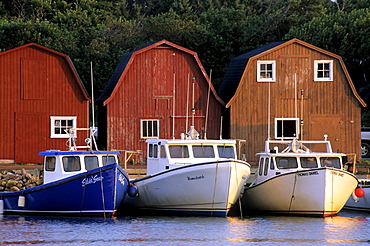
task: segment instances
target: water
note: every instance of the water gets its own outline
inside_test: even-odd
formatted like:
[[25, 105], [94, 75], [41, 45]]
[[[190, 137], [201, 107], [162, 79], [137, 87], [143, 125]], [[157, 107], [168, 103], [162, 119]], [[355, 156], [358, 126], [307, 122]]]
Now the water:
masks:
[[90, 218], [68, 218], [46, 217], [16, 216], [0, 216], [0, 245], [136, 245], [258, 245], [354, 245], [370, 243], [370, 214], [357, 212], [341, 211], [338, 216], [326, 218], [296, 217], [280, 216], [249, 216], [242, 219], [235, 217], [222, 218], [204, 217], [169, 217], [165, 216], [121, 217], [114, 219]]

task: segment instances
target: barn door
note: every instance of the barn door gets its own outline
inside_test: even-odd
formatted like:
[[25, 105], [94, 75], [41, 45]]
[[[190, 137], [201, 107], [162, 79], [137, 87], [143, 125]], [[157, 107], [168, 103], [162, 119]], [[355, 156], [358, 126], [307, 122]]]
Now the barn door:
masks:
[[[341, 137], [342, 129], [341, 131], [342, 125], [341, 116], [335, 115], [336, 116], [330, 115], [314, 115], [310, 117], [310, 125], [309, 136], [307, 140], [323, 140], [326, 133], [328, 135], [328, 139], [331, 143], [332, 148], [333, 152], [341, 151], [341, 143], [342, 139]], [[320, 149], [320, 151], [324, 151], [324, 149]]]
[[43, 114], [25, 113], [16, 113], [16, 129], [15, 133], [16, 137], [15, 144], [15, 163], [42, 163], [43, 158], [37, 154], [40, 152], [46, 150], [46, 140], [48, 135], [49, 129], [47, 121], [47, 117]]

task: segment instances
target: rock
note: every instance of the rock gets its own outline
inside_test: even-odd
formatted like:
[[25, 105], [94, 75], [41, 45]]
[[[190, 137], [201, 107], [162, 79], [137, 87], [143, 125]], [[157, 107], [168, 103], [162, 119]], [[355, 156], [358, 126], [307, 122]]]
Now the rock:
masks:
[[9, 192], [22, 190], [27, 189], [43, 184], [43, 181], [42, 176], [36, 176], [32, 175], [29, 173], [24, 169], [16, 171], [17, 170], [8, 171], [4, 171], [0, 172], [0, 192]]

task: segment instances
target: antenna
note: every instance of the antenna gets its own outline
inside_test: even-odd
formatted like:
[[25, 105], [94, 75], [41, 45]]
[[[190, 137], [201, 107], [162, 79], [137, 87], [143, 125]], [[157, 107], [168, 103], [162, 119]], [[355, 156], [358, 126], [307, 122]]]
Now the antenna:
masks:
[[172, 138], [175, 139], [175, 72], [173, 75], [173, 111], [172, 126]]
[[269, 81], [268, 83], [268, 124], [267, 122], [268, 126], [268, 140], [270, 140], [270, 131], [271, 131], [270, 129], [271, 111], [271, 107], [270, 103], [271, 105], [270, 90], [271, 90], [270, 87], [271, 83]]
[[187, 99], [186, 110], [186, 126], [185, 130], [187, 131], [188, 129], [188, 117], [189, 109], [188, 111], [189, 107], [189, 94], [190, 78], [189, 80], [190, 76], [188, 72], [187, 85], [187, 97], [186, 101]]
[[[208, 92], [207, 98], [206, 113], [205, 127], [204, 138], [205, 139], [207, 139], [207, 135], [206, 137], [207, 132], [208, 118], [209, 106], [210, 92], [211, 84], [210, 85], [209, 83]], [[212, 69], [210, 71], [210, 81], [209, 79], [210, 83], [211, 83]]]
[[193, 77], [192, 80], [192, 126], [195, 126], [195, 113], [194, 98], [194, 91], [195, 81], [195, 77]]
[[295, 118], [298, 118], [298, 113], [297, 98], [297, 81], [296, 77], [297, 79], [297, 75], [295, 72], [294, 77], [294, 90], [295, 98], [294, 96], [295, 100]]
[[92, 103], [91, 108], [92, 106], [92, 127], [95, 128], [95, 120], [94, 99], [94, 93], [93, 82], [94, 84], [93, 77], [93, 68], [92, 61], [90, 62], [91, 72], [91, 91]]

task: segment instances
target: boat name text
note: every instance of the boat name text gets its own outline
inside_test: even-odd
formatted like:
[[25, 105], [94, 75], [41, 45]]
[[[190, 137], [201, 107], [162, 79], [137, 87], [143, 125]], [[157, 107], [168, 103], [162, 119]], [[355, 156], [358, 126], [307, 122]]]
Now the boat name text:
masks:
[[120, 174], [118, 179], [122, 185], [125, 185], [125, 180], [122, 174]]
[[91, 176], [83, 179], [82, 182], [82, 187], [84, 187], [90, 184], [93, 184], [100, 181], [100, 183], [103, 179], [103, 177], [102, 176], [94, 175], [96, 176]]
[[204, 179], [204, 175], [198, 175], [200, 176], [190, 177], [188, 175], [187, 179], [189, 180], [193, 180]]
[[342, 173], [340, 173], [336, 171], [331, 171], [331, 174], [336, 175], [342, 177], [345, 175]]
[[316, 175], [320, 174], [316, 171], [310, 171], [312, 172], [298, 173], [298, 176], [307, 176]]

